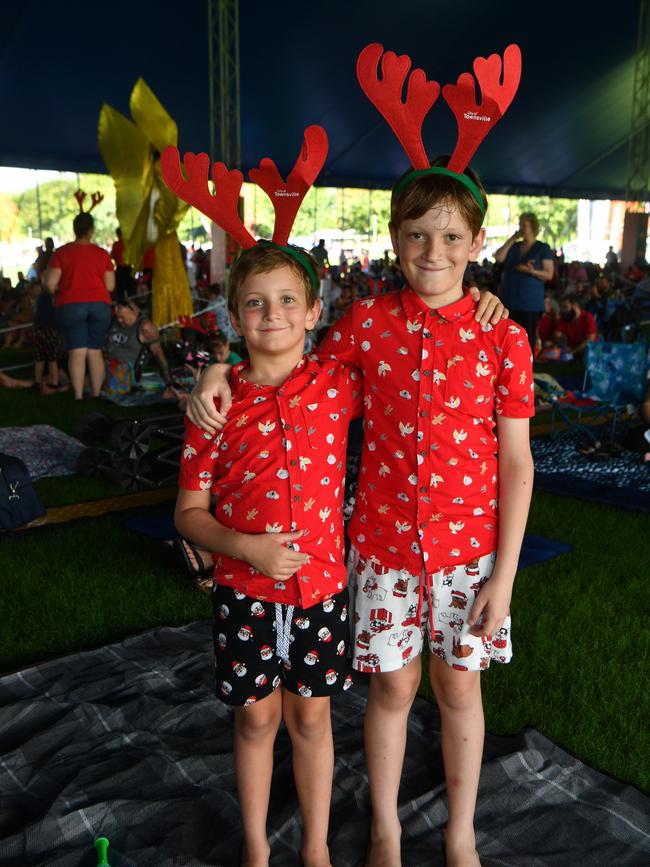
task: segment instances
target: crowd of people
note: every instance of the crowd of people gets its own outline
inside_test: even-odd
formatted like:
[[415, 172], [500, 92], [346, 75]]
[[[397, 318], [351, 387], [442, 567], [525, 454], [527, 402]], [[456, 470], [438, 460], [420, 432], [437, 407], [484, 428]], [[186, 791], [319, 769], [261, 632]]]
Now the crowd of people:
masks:
[[[210, 281], [210, 252], [199, 247], [189, 250], [181, 244], [191, 283], [195, 311], [208, 315], [169, 333], [166, 341], [150, 319], [151, 255], [137, 272], [124, 263], [124, 244], [119, 227], [110, 254], [92, 243], [92, 215], [80, 213], [74, 222], [75, 240], [55, 250], [53, 238], [46, 238], [27, 271], [18, 273], [14, 284], [6, 277], [0, 278], [0, 344], [7, 348], [31, 347], [33, 351], [33, 377], [28, 380], [1, 373], [0, 384], [5, 387], [33, 387], [47, 395], [71, 388], [76, 399], [81, 399], [85, 389], [92, 395], [129, 392], [136, 386], [146, 363], [153, 364], [167, 387], [173, 385], [172, 370], [184, 351], [189, 360], [184, 366], [196, 375], [202, 364], [246, 352], [230, 320], [224, 285]], [[559, 361], [582, 358], [587, 344], [594, 339], [623, 340], [634, 337], [650, 300], [650, 269], [644, 261], [623, 270], [611, 246], [604, 263], [569, 261], [538, 238], [539, 224], [534, 213], [523, 213], [517, 229], [495, 253], [493, 258], [469, 263], [464, 283], [496, 294], [510, 311], [511, 317], [525, 328], [537, 361]], [[398, 259], [386, 249], [382, 258], [367, 261], [342, 255], [332, 264], [323, 238], [310, 251], [322, 272], [322, 315], [314, 334], [308, 336], [308, 347], [315, 345], [331, 324], [343, 316], [357, 298], [373, 297], [402, 288], [404, 280]]]

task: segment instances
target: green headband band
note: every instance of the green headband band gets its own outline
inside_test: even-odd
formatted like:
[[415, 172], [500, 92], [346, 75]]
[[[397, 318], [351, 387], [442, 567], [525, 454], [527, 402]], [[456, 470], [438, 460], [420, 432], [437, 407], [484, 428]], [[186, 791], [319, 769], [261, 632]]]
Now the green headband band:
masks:
[[454, 172], [446, 168], [438, 166], [434, 166], [428, 168], [415, 170], [404, 176], [393, 188], [391, 198], [391, 205], [399, 192], [409, 184], [421, 177], [435, 174], [448, 176], [463, 184], [472, 194], [480, 208], [483, 217], [486, 211], [486, 206], [482, 195], [478, 187], [467, 175]]
[[[300, 249], [292, 245], [282, 245], [263, 239], [257, 242], [255, 246], [269, 246], [281, 250], [293, 258], [306, 272], [313, 287], [316, 292], [319, 288], [320, 282], [311, 264], [308, 259]], [[246, 254], [253, 247], [242, 250], [242, 255]]]

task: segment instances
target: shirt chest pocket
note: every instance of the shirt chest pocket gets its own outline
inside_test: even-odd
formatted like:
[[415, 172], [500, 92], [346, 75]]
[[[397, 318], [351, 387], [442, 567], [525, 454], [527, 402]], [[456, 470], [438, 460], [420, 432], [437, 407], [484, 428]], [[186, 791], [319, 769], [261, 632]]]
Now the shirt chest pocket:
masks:
[[484, 351], [468, 351], [463, 347], [463, 351], [455, 352], [447, 362], [444, 395], [444, 402], [446, 407], [474, 417], [482, 418], [493, 414], [495, 397], [496, 379], [496, 366]]
[[331, 450], [345, 441], [345, 430], [344, 419], [337, 404], [320, 403], [301, 407], [304, 421], [304, 427], [310, 448], [318, 450]]

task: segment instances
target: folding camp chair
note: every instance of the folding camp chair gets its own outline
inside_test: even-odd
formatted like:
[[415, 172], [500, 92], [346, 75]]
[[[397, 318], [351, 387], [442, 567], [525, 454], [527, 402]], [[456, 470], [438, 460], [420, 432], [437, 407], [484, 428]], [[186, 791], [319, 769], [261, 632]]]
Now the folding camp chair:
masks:
[[587, 438], [595, 443], [603, 434], [597, 430], [601, 423], [610, 422], [610, 437], [614, 438], [619, 417], [629, 404], [640, 405], [644, 394], [648, 368], [648, 348], [645, 343], [619, 343], [598, 341], [587, 344], [585, 359], [585, 372], [582, 390], [573, 392], [575, 402], [569, 402], [566, 397], [549, 396], [552, 404], [551, 437], [558, 436], [558, 424], [563, 423], [563, 434], [583, 439]]

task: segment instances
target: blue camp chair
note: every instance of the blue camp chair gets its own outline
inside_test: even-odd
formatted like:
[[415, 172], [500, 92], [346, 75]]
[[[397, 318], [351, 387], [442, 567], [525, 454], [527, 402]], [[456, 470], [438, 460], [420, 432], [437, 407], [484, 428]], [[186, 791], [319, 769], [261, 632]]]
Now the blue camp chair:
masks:
[[644, 342], [626, 343], [596, 341], [586, 345], [585, 372], [582, 390], [574, 392], [578, 399], [590, 399], [596, 402], [585, 407], [562, 401], [556, 396], [550, 394], [549, 399], [552, 404], [551, 437], [559, 435], [558, 424], [564, 422], [562, 434], [590, 439], [594, 444], [603, 434], [597, 430], [599, 423], [609, 421], [611, 438], [615, 438], [617, 422], [621, 414], [629, 404], [640, 405], [645, 392], [648, 367], [648, 347]]

